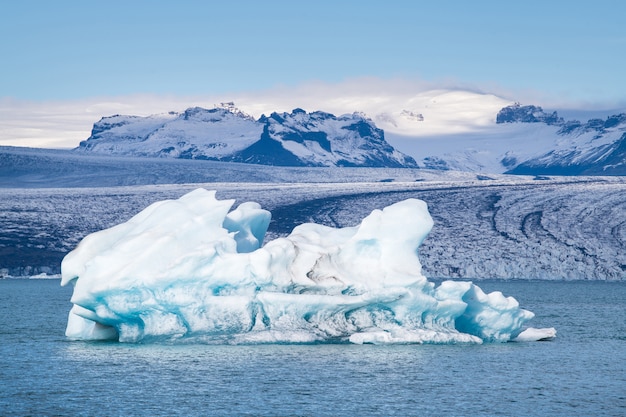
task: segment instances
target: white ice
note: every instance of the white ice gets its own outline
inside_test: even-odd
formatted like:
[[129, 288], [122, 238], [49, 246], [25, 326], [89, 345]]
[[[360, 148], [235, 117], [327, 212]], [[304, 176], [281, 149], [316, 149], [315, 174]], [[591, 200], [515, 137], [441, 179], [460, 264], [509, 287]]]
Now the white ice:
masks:
[[69, 338], [83, 340], [115, 339], [123, 342], [187, 340], [211, 343], [312, 343], [316, 342], [387, 343], [471, 343], [538, 340], [555, 336], [554, 329], [525, 329], [524, 325], [534, 314], [520, 308], [517, 301], [498, 292], [487, 294], [470, 282], [446, 281], [436, 286], [422, 275], [417, 249], [434, 225], [424, 201], [409, 199], [372, 212], [357, 227], [333, 228], [315, 224], [300, 224], [288, 237], [276, 239], [261, 246], [272, 215], [255, 203], [248, 202], [231, 211], [234, 200], [216, 200], [214, 191], [198, 189], [176, 200], [161, 201], [150, 206], [125, 223], [87, 236], [62, 262], [62, 285], [73, 283], [74, 289], [66, 333]]

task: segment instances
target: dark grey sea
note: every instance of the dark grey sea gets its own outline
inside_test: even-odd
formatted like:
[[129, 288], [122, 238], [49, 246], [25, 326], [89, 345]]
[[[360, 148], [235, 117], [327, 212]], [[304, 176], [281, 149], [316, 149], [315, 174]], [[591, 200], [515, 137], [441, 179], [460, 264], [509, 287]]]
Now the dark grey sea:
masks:
[[60, 287], [59, 280], [5, 279], [0, 280], [0, 416], [411, 416], [626, 416], [626, 282], [483, 281], [477, 282], [485, 291], [499, 290], [518, 299], [521, 305], [537, 314], [532, 327], [557, 327], [557, 339], [545, 342], [468, 345], [268, 345], [246, 346], [124, 344], [107, 342], [78, 342], [66, 340], [64, 332], [72, 288]]

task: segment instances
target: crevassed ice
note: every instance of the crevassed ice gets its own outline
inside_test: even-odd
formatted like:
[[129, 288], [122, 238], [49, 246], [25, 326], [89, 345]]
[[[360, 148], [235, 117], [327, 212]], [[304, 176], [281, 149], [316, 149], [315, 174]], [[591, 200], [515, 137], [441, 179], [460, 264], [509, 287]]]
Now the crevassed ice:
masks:
[[88, 340], [113, 339], [125, 342], [180, 339], [213, 343], [308, 343], [323, 342], [382, 343], [478, 343], [485, 341], [536, 340], [555, 336], [555, 329], [531, 329], [522, 333], [523, 326], [534, 314], [520, 308], [517, 301], [498, 292], [487, 294], [470, 282], [445, 281], [437, 287], [422, 275], [417, 249], [434, 225], [424, 201], [409, 199], [373, 212], [356, 227], [332, 228], [315, 224], [300, 224], [288, 237], [276, 239], [261, 246], [272, 215], [256, 203], [248, 202], [231, 211], [234, 200], [216, 200], [214, 191], [198, 189], [178, 199], [157, 202], [124, 223], [88, 236], [62, 261], [62, 285], [74, 284], [66, 335], [72, 339]]

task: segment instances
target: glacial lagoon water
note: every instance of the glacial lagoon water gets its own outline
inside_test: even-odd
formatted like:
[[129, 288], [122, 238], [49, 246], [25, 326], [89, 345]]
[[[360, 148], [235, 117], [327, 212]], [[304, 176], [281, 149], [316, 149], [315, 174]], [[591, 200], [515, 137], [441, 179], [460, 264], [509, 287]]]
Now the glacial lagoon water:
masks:
[[237, 416], [537, 416], [626, 416], [626, 282], [554, 281], [477, 281], [486, 292], [498, 290], [517, 299], [522, 307], [534, 312], [533, 327], [557, 327], [557, 338], [548, 342], [502, 343], [475, 345], [277, 345], [231, 346], [191, 344], [134, 344], [68, 341], [64, 335], [72, 288], [60, 287], [59, 280], [0, 279], [0, 416], [127, 416], [194, 415]]

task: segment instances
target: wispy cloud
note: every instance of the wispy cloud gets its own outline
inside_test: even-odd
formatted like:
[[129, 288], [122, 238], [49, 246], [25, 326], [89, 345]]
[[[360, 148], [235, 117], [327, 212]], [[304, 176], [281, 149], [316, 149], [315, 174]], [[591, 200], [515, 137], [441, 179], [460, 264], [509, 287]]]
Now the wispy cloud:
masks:
[[57, 101], [46, 101], [40, 102], [19, 100], [8, 98], [0, 99], [0, 145], [54, 148], [69, 148], [78, 146], [79, 142], [89, 137], [93, 123], [103, 117], [115, 114], [146, 115], [182, 109], [195, 105], [204, 105], [206, 103], [184, 97], [171, 97], [140, 95], [133, 95], [120, 97], [98, 97], [79, 100]]

